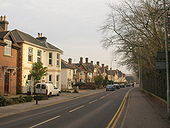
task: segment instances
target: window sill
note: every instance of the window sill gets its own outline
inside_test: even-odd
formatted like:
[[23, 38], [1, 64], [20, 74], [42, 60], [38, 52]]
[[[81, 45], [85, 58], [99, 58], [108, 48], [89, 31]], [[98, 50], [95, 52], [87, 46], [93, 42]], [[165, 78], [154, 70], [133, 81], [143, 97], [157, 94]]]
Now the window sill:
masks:
[[14, 57], [11, 55], [3, 55], [6, 57]]

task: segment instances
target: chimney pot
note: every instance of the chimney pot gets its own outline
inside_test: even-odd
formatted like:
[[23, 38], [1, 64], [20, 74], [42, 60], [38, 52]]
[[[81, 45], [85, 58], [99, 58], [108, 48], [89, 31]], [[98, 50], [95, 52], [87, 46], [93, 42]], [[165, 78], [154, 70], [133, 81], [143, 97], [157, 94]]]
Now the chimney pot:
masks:
[[72, 59], [70, 57], [68, 60], [69, 65], [70, 64], [72, 64]]
[[80, 64], [84, 63], [83, 62], [83, 57], [80, 57], [79, 65]]
[[84, 58], [86, 59], [86, 63], [88, 63], [88, 58]]
[[3, 16], [1, 16], [0, 19], [0, 21], [3, 21]]
[[97, 61], [97, 65], [99, 66], [99, 61]]
[[6, 20], [6, 16], [1, 16], [0, 19], [0, 26], [2, 29], [0, 30], [4, 31], [7, 31], [9, 22], [7, 21]]
[[6, 16], [4, 16], [4, 21], [6, 21]]
[[102, 68], [104, 68], [104, 64], [102, 64]]
[[40, 37], [40, 33], [38, 33], [38, 37]]

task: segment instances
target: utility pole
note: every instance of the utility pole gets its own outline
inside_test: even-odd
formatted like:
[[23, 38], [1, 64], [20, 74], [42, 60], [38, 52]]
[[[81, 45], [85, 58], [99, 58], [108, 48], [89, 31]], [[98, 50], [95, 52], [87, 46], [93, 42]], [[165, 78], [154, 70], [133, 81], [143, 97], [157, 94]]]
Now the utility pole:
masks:
[[[164, 14], [164, 34], [165, 38], [164, 36], [165, 40], [165, 48], [166, 62], [166, 72], [167, 86], [167, 109], [168, 117], [170, 120], [170, 92], [169, 77], [169, 69], [168, 54], [168, 27], [167, 29], [168, 21], [168, 9], [166, 4], [166, 0], [164, 0], [163, 1], [163, 5], [165, 13]], [[167, 0], [168, 1], [170, 0]]]

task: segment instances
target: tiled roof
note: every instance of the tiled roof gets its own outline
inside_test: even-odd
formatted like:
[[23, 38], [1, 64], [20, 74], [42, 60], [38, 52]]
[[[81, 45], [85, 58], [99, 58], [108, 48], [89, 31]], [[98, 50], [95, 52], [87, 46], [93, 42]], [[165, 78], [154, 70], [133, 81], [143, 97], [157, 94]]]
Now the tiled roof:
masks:
[[0, 39], [2, 40], [4, 37], [9, 31], [1, 31], [0, 34]]
[[115, 70], [108, 70], [108, 75], [115, 75], [117, 71]]
[[[16, 42], [14, 42], [14, 40], [12, 40], [12, 38], [11, 38], [11, 32], [9, 33], [9, 31], [2, 31], [0, 32], [0, 45], [6, 45], [6, 43], [3, 40], [4, 37], [8, 34], [8, 36], [7, 39], [9, 39], [12, 40], [12, 42], [13, 42], [12, 45], [12, 47], [17, 49], [21, 47]], [[9, 34], [8, 33], [9, 33]]]
[[83, 63], [83, 65], [86, 69], [88, 72], [94, 72], [94, 67], [92, 63]]
[[62, 69], [66, 68], [71, 69], [75, 69], [74, 65], [70, 64], [69, 65], [66, 61], [62, 60], [61, 61], [61, 68], [64, 68]]
[[48, 49], [49, 50], [56, 50], [60, 52], [64, 52], [63, 51], [51, 44], [47, 42], [42, 42], [28, 34], [23, 32], [16, 29], [14, 30], [11, 31], [11, 32], [13, 35], [17, 43], [18, 42], [22, 42], [26, 41], [30, 43], [36, 44], [37, 45]]

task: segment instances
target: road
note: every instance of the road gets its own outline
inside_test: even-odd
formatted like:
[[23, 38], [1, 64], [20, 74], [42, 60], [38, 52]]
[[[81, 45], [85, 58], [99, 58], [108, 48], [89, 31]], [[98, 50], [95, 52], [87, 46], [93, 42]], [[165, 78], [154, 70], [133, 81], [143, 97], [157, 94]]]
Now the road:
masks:
[[0, 118], [0, 128], [106, 128], [108, 124], [118, 109], [119, 105], [120, 105], [123, 98], [126, 93], [130, 88], [124, 88], [114, 91], [105, 91], [92, 95], [72, 100], [66, 102], [53, 105], [47, 107], [41, 108], [34, 110], [13, 115], [2, 118]]

